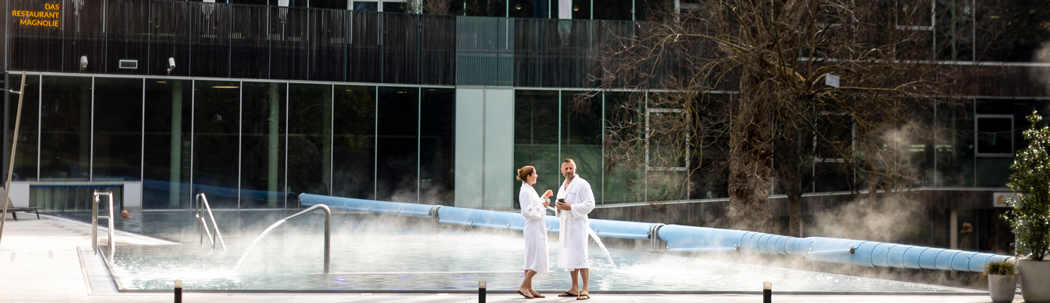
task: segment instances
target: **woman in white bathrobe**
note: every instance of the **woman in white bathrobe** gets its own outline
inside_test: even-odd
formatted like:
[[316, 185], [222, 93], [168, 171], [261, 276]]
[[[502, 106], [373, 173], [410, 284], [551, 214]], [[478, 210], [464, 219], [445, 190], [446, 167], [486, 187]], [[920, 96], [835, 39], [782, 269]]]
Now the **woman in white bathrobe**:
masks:
[[547, 238], [544, 220], [549, 202], [549, 198], [554, 193], [550, 190], [545, 191], [541, 198], [533, 187], [539, 175], [533, 166], [525, 166], [518, 170], [516, 179], [522, 181], [519, 197], [521, 212], [526, 219], [523, 230], [525, 242], [524, 280], [519, 288], [518, 293], [529, 299], [534, 298], [544, 298], [544, 296], [532, 289], [532, 279], [537, 272], [548, 272], [548, 252], [546, 246]]

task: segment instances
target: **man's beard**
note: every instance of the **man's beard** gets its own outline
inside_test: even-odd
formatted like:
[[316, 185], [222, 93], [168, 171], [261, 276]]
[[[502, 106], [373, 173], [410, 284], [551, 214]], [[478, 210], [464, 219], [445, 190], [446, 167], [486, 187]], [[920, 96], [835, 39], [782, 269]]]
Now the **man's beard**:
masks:
[[565, 173], [563, 174], [566, 179], [571, 179], [573, 178], [575, 174], [573, 173]]

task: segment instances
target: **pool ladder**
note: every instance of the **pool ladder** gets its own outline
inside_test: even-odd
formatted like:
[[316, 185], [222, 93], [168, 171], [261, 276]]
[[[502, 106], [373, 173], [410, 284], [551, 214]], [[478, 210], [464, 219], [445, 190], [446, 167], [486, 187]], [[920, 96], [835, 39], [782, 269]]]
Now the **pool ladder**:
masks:
[[[101, 192], [95, 190], [93, 194], [92, 213], [92, 248], [95, 254], [99, 253], [97, 238], [98, 219], [108, 219], [108, 244], [111, 258], [113, 257], [115, 250], [115, 240], [114, 236], [115, 232], [114, 221], [114, 206], [113, 195], [111, 191]], [[100, 217], [98, 214], [98, 205], [100, 202], [100, 196], [104, 195], [108, 197], [108, 207], [109, 215]]]
[[[214, 250], [216, 237], [222, 246], [224, 253], [227, 249], [218, 227], [210, 206], [204, 193], [197, 193], [194, 200], [195, 204], [195, 217], [199, 219], [201, 224], [201, 237], [200, 242], [202, 246], [205, 233], [207, 233], [208, 238]], [[203, 215], [205, 209], [212, 222], [212, 228], [215, 234], [214, 239], [206, 221]]]

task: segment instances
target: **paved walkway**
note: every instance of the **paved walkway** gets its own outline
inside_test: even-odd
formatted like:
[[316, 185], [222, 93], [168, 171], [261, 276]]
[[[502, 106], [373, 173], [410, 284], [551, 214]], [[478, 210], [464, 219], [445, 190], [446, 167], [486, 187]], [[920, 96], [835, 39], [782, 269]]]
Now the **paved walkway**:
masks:
[[[40, 221], [29, 217], [15, 222], [8, 216], [0, 242], [0, 302], [173, 302], [173, 293], [118, 293], [107, 291], [96, 291], [101, 287], [89, 287], [87, 273], [80, 261], [77, 247], [86, 248], [91, 246], [90, 225], [44, 215]], [[183, 298], [184, 302], [210, 302], [221, 301], [225, 303], [244, 302], [479, 302], [477, 294], [362, 294], [236, 293], [186, 293]], [[991, 302], [987, 295], [912, 295], [908, 296], [886, 295], [774, 295], [773, 302]], [[762, 302], [761, 295], [629, 294], [607, 294], [595, 293], [591, 302]], [[517, 294], [488, 294], [485, 302], [577, 302], [572, 298], [558, 298], [552, 295], [542, 299], [525, 300]], [[116, 239], [118, 247], [122, 244], [147, 245], [163, 245], [171, 242], [118, 232]], [[99, 243], [106, 243], [106, 233], [101, 229]], [[1018, 294], [1014, 302], [1024, 302]], [[89, 283], [98, 283], [95, 278]]]

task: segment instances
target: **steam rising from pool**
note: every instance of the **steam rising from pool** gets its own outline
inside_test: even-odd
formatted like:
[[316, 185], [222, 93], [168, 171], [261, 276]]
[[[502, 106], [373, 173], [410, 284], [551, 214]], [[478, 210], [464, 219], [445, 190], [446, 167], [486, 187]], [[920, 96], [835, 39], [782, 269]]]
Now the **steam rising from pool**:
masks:
[[239, 268], [241, 264], [258, 242], [262, 239], [275, 228], [287, 221], [285, 219], [281, 219], [276, 222], [263, 231], [248, 247], [242, 255], [235, 265], [232, 270], [235, 271]]

